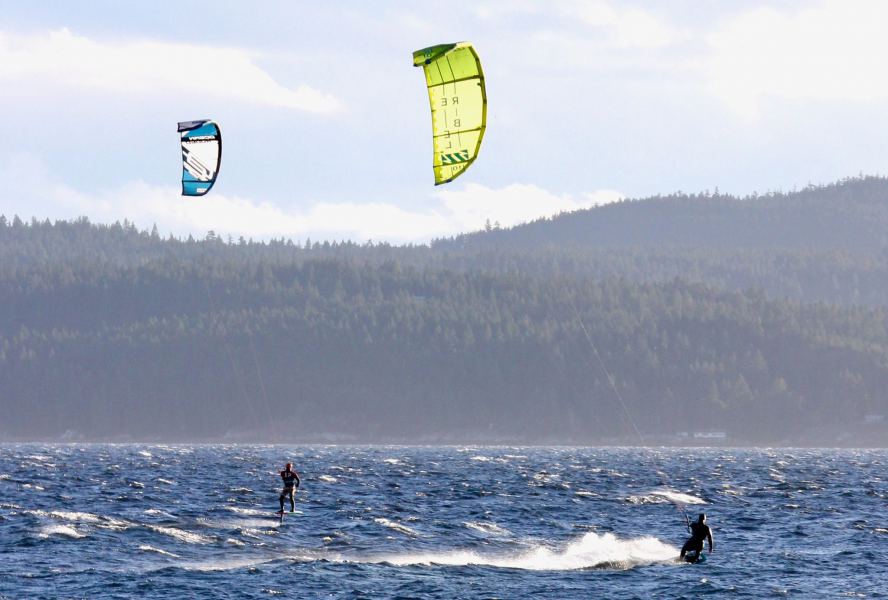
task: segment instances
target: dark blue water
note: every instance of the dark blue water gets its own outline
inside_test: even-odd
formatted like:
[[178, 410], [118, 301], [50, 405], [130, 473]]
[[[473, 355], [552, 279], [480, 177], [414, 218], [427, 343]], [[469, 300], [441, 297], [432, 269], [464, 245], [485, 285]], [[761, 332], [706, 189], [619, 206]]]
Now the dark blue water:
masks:
[[[302, 598], [637, 598], [888, 597], [888, 451], [782, 450], [698, 450], [483, 448], [65, 445], [0, 445], [0, 598], [194, 597], [233, 598], [297, 597]], [[716, 550], [703, 565], [688, 565], [674, 560], [686, 534], [681, 511], [664, 496], [684, 501], [690, 514], [706, 511], [715, 534]], [[277, 522], [278, 470], [290, 459], [304, 477], [296, 512]]]

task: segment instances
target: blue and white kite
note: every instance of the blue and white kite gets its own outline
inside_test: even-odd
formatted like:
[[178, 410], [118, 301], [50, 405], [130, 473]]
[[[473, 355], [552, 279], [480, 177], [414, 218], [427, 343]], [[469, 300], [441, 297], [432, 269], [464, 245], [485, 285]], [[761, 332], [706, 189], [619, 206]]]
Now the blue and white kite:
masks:
[[214, 121], [205, 119], [178, 123], [178, 131], [180, 132], [183, 164], [182, 179], [182, 195], [189, 196], [202, 196], [209, 192], [217, 178], [221, 162], [221, 132], [219, 127]]

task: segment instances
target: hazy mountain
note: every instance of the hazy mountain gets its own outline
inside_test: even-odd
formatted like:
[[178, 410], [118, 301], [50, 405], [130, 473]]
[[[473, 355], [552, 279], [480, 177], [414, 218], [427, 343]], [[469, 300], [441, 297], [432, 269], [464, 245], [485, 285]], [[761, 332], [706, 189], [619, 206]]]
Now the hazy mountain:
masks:
[[166, 239], [124, 223], [100, 227], [85, 221], [51, 223], [0, 220], [0, 438], [209, 440], [213, 439], [508, 442], [687, 442], [680, 434], [724, 432], [728, 443], [885, 443], [888, 439], [888, 269], [888, 181], [868, 178], [793, 193], [738, 199], [719, 195], [677, 196], [619, 203], [506, 230], [492, 230], [420, 247], [223, 240], [211, 233], [203, 241]]

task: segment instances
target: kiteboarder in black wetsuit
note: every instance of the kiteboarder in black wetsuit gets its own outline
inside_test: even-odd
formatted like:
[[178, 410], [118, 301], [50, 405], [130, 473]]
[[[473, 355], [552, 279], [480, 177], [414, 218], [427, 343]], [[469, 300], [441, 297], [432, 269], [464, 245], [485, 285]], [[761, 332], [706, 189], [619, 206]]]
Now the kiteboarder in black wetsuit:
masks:
[[706, 519], [706, 514], [700, 514], [697, 521], [689, 524], [691, 535], [682, 548], [680, 554], [680, 556], [683, 560], [688, 552], [693, 553], [693, 561], [688, 558], [689, 562], [697, 562], [702, 554], [704, 545], [704, 541], [708, 541], [709, 553], [713, 552], [713, 542], [711, 530], [705, 523]]
[[292, 463], [287, 463], [284, 470], [279, 473], [284, 483], [284, 487], [279, 497], [280, 507], [280, 513], [283, 514], [284, 510], [284, 502], [285, 498], [289, 498], [290, 506], [290, 512], [295, 512], [295, 505], [294, 494], [300, 483], [300, 479], [297, 473], [292, 470]]

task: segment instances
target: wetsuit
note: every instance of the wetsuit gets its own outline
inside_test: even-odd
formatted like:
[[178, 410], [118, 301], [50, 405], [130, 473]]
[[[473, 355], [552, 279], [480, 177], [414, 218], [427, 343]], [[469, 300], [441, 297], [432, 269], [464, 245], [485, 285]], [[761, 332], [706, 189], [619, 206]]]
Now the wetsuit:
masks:
[[291, 470], [285, 470], [280, 472], [280, 475], [284, 483], [284, 487], [279, 498], [281, 513], [284, 509], [284, 502], [285, 498], [288, 498], [291, 506], [290, 512], [295, 511], [295, 503], [294, 496], [295, 490], [300, 486], [300, 480], [297, 473]]
[[713, 545], [711, 531], [708, 525], [698, 521], [690, 524], [691, 532], [691, 536], [684, 545], [681, 550], [680, 555], [683, 559], [688, 552], [693, 552], [697, 558], [702, 554], [704, 541], [708, 540], [710, 553], [712, 551]]

